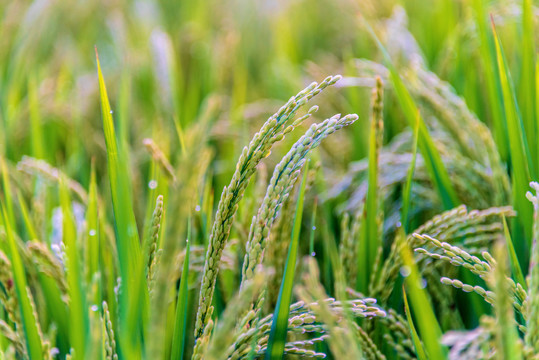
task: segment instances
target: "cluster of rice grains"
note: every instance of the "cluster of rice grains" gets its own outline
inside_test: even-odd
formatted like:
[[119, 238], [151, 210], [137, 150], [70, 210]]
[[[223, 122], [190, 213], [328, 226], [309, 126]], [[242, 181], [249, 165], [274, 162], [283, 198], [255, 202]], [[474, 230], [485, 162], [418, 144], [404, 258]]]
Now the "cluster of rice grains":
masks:
[[[278, 112], [269, 118], [242, 153], [231, 181], [222, 193], [206, 250], [201, 245], [192, 245], [188, 270], [192, 270], [200, 284], [200, 294], [195, 326], [195, 342], [193, 358], [223, 358], [222, 347], [228, 348], [226, 358], [239, 358], [250, 352], [258, 356], [264, 354], [273, 316], [260, 317], [265, 292], [261, 291], [268, 278], [261, 269], [265, 249], [270, 247], [270, 231], [278, 220], [282, 207], [291, 194], [310, 151], [318, 146], [325, 137], [355, 121], [356, 115], [334, 116], [318, 124], [313, 124], [276, 166], [257, 214], [253, 219], [247, 241], [242, 280], [236, 299], [232, 301], [215, 328], [212, 319], [212, 298], [219, 269], [236, 269], [238, 262], [235, 255], [225, 245], [237, 244], [237, 240], [228, 241], [233, 219], [249, 182], [261, 160], [268, 156], [273, 145], [315, 113], [319, 107], [313, 106], [304, 115], [294, 118], [299, 109], [320, 92], [338, 81], [341, 76], [330, 76], [320, 83], [313, 83], [288, 101]], [[79, 237], [84, 228], [87, 236], [99, 237], [96, 228], [102, 230], [110, 258], [101, 260], [105, 267], [118, 250], [113, 243], [107, 243], [113, 238], [112, 227], [96, 214], [101, 205], [93, 188], [88, 192], [78, 183], [44, 161], [26, 157], [16, 166], [19, 170], [51, 185], [71, 190], [84, 205], [73, 202], [73, 213], [68, 210], [59, 220], [54, 249], [48, 247], [41, 240], [41, 226], [36, 230], [35, 224], [44, 224], [44, 213], [28, 213], [23, 199], [19, 198], [25, 222], [34, 241], [23, 242], [16, 233], [10, 233], [17, 245], [20, 258], [28, 272], [29, 283], [39, 296], [57, 296], [48, 300], [67, 310], [72, 306], [74, 294], [66, 263], [72, 262], [73, 253], [67, 254], [64, 236]], [[117, 319], [120, 294], [125, 286], [121, 278], [113, 279], [113, 267], [100, 276], [84, 270], [89, 282], [84, 284], [90, 291], [87, 301], [91, 303], [90, 320], [91, 327], [100, 322], [102, 326], [92, 330], [90, 341], [102, 341], [101, 355], [107, 359], [117, 359], [125, 339]], [[174, 250], [175, 256], [165, 250], [166, 242], [159, 236], [164, 216], [164, 196], [158, 195], [153, 212], [149, 219], [143, 246], [143, 262], [150, 301], [155, 306], [163, 301], [166, 288], [180, 277], [176, 270], [186, 258], [185, 251]], [[12, 266], [8, 257], [0, 252], [0, 281], [3, 287], [0, 297], [8, 318], [0, 321], [0, 331], [14, 345], [9, 347], [14, 356], [25, 358], [30, 356], [23, 320], [19, 311], [19, 299], [11, 275]], [[286, 353], [319, 358], [324, 355], [311, 349], [313, 345], [325, 339], [324, 334], [328, 330], [307, 305], [299, 303], [292, 306], [289, 321], [292, 333], [317, 333], [315, 338], [300, 338], [286, 345]], [[174, 185], [180, 182], [173, 167], [161, 149], [151, 139], [145, 139], [144, 144], [155, 162]], [[358, 300], [349, 302], [350, 313], [355, 317], [367, 317], [380, 315], [378, 310], [368, 306], [368, 302]], [[37, 332], [44, 359], [58, 354], [58, 347], [51, 351], [37, 323]], [[108, 301], [103, 301], [95, 287], [100, 280], [111, 285], [106, 288]], [[32, 297], [35, 292], [27, 289], [28, 303], [34, 319], [38, 319]], [[343, 313], [341, 302], [326, 300], [327, 306], [336, 313]], [[75, 212], [77, 206], [88, 206], [87, 223]], [[159, 341], [150, 341], [147, 354], [156, 354]], [[272, 255], [287, 249], [275, 241], [274, 247], [282, 250], [268, 250]], [[92, 249], [83, 250], [85, 260], [92, 262], [90, 258]], [[151, 330], [163, 322], [153, 319], [149, 323]], [[309, 181], [312, 187], [316, 168], [309, 173]], [[72, 358], [78, 356], [72, 347], [66, 355]], [[44, 336], [48, 339], [54, 339], [54, 332]], [[4, 220], [12, 216], [10, 208], [9, 215], [4, 212]], [[60, 193], [67, 200], [66, 191]], [[101, 308], [96, 317], [92, 314]], [[45, 286], [42, 293], [39, 286]], [[100, 307], [94, 301], [102, 302]], [[174, 274], [168, 274], [171, 268]]]
[[[538, 306], [529, 296], [539, 290], [533, 272], [528, 287], [497, 271], [498, 263], [488, 251], [503, 235], [502, 218], [515, 216], [511, 207], [488, 207], [484, 210], [469, 210], [463, 205], [435, 216], [406, 237], [393, 241], [386, 254], [379, 247], [365, 295], [355, 290], [358, 271], [356, 256], [366, 218], [367, 176], [360, 177], [359, 193], [348, 202], [342, 217], [338, 260], [346, 276], [336, 288], [348, 287], [346, 294], [338, 291], [338, 300], [328, 296], [320, 281], [318, 266], [312, 257], [306, 260], [302, 285], [296, 287], [298, 301], [290, 306], [284, 355], [302, 358], [325, 358], [327, 354], [322, 344], [326, 344], [335, 358], [386, 359], [385, 353], [390, 350], [403, 359], [416, 359], [416, 350], [408, 322], [391, 304], [401, 275], [407, 275], [400, 254], [405, 246], [415, 249], [417, 263], [444, 328], [462, 327], [462, 321], [455, 311], [453, 289], [476, 293], [496, 309], [515, 309], [517, 316], [482, 316], [480, 327], [467, 332], [447, 332], [442, 341], [451, 347], [450, 358], [472, 358], [476, 356], [494, 356], [497, 342], [504, 341], [493, 322], [503, 318], [524, 334], [524, 341], [517, 341], [520, 351], [531, 356], [539, 345], [537, 325], [533, 322]], [[197, 282], [189, 288], [201, 287], [195, 325], [193, 359], [229, 359], [260, 358], [265, 356], [274, 316], [273, 311], [282, 274], [293, 214], [294, 189], [309, 154], [328, 135], [356, 121], [357, 115], [334, 116], [318, 124], [313, 124], [296, 142], [276, 166], [263, 194], [259, 195], [259, 209], [252, 219], [246, 239], [240, 284], [236, 293], [214, 323], [212, 302], [219, 271], [235, 271], [240, 263], [233, 249], [240, 245], [237, 239], [229, 239], [233, 220], [248, 184], [261, 160], [268, 156], [273, 145], [314, 113], [316, 105], [294, 121], [295, 112], [323, 89], [337, 81], [340, 77], [329, 77], [320, 84], [314, 83], [295, 96], [265, 123], [242, 153], [231, 181], [221, 194], [207, 248], [193, 244], [190, 249], [189, 269]], [[381, 99], [383, 82], [379, 77], [374, 89], [372, 125], [379, 169], [378, 176], [380, 194], [388, 196], [395, 185], [404, 181], [411, 158], [400, 150], [406, 142], [397, 138], [394, 144], [382, 149], [383, 130]], [[30, 241], [23, 245], [18, 238], [24, 263], [34, 263], [37, 271], [53, 279], [63, 302], [69, 306], [69, 293], [63, 261], [64, 244], [60, 243], [56, 254], [38, 241]], [[17, 301], [9, 275], [9, 259], [0, 255], [0, 280], [6, 290], [0, 296], [10, 322], [0, 321], [0, 330], [13, 344], [12, 351], [22, 356], [27, 353]], [[159, 236], [164, 214], [164, 197], [158, 195], [144, 241], [144, 261], [149, 294], [153, 298], [157, 271], [163, 249]], [[17, 167], [25, 173], [44, 178], [53, 183], [65, 183], [86, 204], [90, 197], [83, 187], [43, 161], [24, 157]], [[107, 302], [103, 300], [101, 320], [104, 357], [112, 360], [118, 358], [117, 328]], [[143, 142], [156, 162], [173, 182], [177, 181], [172, 165], [153, 141], [147, 139]], [[394, 216], [384, 220], [382, 207], [376, 219], [378, 237], [387, 237], [392, 235], [391, 222], [398, 226]], [[333, 188], [334, 195], [358, 181], [357, 175], [367, 170], [366, 164], [358, 163], [346, 179]], [[467, 283], [456, 278], [460, 266], [481, 279], [489, 286]], [[419, 154], [414, 180], [419, 188], [429, 181]], [[470, 149], [471, 159], [462, 155], [463, 168], [473, 160], [490, 167], [490, 159], [482, 158]], [[178, 252], [171, 269], [179, 269], [186, 258], [185, 249]], [[308, 188], [313, 186], [318, 168], [309, 171]], [[167, 278], [171, 283], [179, 281], [181, 274], [176, 270]], [[484, 194], [470, 194], [478, 200], [477, 205], [485, 205]], [[481, 166], [476, 166], [479, 182], [486, 176]], [[502, 179], [500, 187], [507, 191], [507, 179]], [[537, 198], [530, 194], [529, 198], [537, 208]], [[468, 122], [477, 127], [477, 120], [472, 117]], [[461, 113], [468, 114], [454, 98]], [[532, 263], [538, 262], [536, 247]], [[415, 211], [429, 213], [426, 208]], [[121, 283], [115, 286], [116, 296]], [[485, 344], [493, 344], [485, 350]]]
[[[228, 186], [224, 187], [214, 215], [212, 157], [207, 136], [210, 120], [218, 106], [210, 101], [206, 115], [188, 130], [177, 127], [182, 149], [181, 155], [168, 154], [167, 145], [147, 138], [142, 142], [151, 160], [152, 174], [148, 194], [145, 225], [138, 264], [117, 244], [122, 232], [139, 240], [127, 182], [111, 182], [112, 191], [124, 190], [125, 209], [116, 201], [112, 218], [98, 193], [94, 168], [88, 189], [45, 161], [25, 156], [11, 171], [2, 159], [2, 184], [7, 200], [1, 199], [0, 256], [0, 343], [8, 359], [99, 358], [108, 360], [158, 358], [205, 360], [326, 358], [379, 360], [434, 358], [433, 345], [421, 324], [427, 310], [435, 314], [428, 325], [437, 335], [435, 347], [449, 359], [539, 359], [539, 184], [533, 182], [527, 196], [534, 208], [533, 229], [528, 276], [524, 278], [506, 223], [518, 215], [510, 203], [516, 195], [492, 134], [448, 84], [428, 70], [418, 45], [406, 27], [406, 15], [399, 7], [383, 27], [387, 40], [387, 51], [399, 67], [398, 77], [406, 83], [409, 99], [419, 109], [417, 130], [407, 128], [384, 143], [384, 103], [384, 90], [391, 88], [398, 93], [391, 65], [358, 59], [355, 63], [358, 76], [347, 78], [346, 84], [372, 87], [367, 158], [352, 164], [344, 175], [325, 178], [319, 155], [309, 168], [311, 153], [329, 135], [356, 122], [358, 115], [335, 115], [308, 127], [276, 164], [270, 177], [264, 161], [277, 143], [315, 114], [317, 105], [298, 115], [311, 99], [342, 78], [336, 75], [310, 85], [293, 97], [266, 121], [242, 151]], [[416, 151], [421, 123], [444, 165], [459, 202], [448, 207], [436, 189], [430, 154]], [[26, 174], [35, 184], [23, 182], [16, 187], [20, 219], [14, 215], [9, 176], [15, 179]], [[302, 242], [299, 253], [307, 255], [297, 263], [289, 251], [306, 223], [301, 239], [310, 237], [309, 250]], [[51, 199], [50, 187], [60, 187], [61, 207]], [[304, 198], [312, 214], [311, 221], [302, 221]], [[282, 310], [281, 297], [287, 283], [291, 294]], [[279, 358], [271, 356], [275, 340], [283, 347]], [[117, 222], [123, 210], [133, 216], [133, 221]], [[113, 121], [110, 117], [108, 141], [115, 144]], [[124, 151], [120, 145], [112, 151], [106, 143], [111, 158]], [[286, 272], [290, 258], [298, 275]], [[29, 211], [24, 198], [30, 193], [33, 203]], [[470, 309], [463, 309], [461, 298], [465, 297]], [[25, 231], [14, 231], [15, 225], [24, 225]], [[274, 340], [280, 323], [282, 337]], [[248, 185], [256, 174], [255, 190]], [[127, 179], [127, 171], [114, 176]], [[302, 170], [305, 180], [297, 187]]]
[[[496, 236], [490, 238], [497, 241], [493, 246], [494, 256], [483, 247], [478, 249], [473, 243], [454, 245], [446, 241], [442, 241], [426, 234], [413, 233], [415, 252], [419, 254], [418, 261], [423, 261], [424, 274], [436, 269], [437, 274], [451, 272], [445, 264], [451, 267], [461, 267], [483, 280], [488, 285], [489, 291], [480, 285], [472, 285], [450, 277], [440, 276], [441, 283], [468, 293], [475, 292], [494, 308], [494, 316], [483, 315], [478, 328], [468, 331], [448, 331], [444, 336], [443, 342], [452, 347], [449, 356], [453, 359], [506, 358], [511, 354], [528, 359], [537, 359], [539, 340], [537, 328], [537, 313], [539, 306], [537, 299], [538, 283], [537, 261], [539, 257], [539, 250], [537, 246], [539, 199], [529, 191], [527, 196], [534, 206], [534, 240], [531, 257], [529, 274], [527, 280], [514, 274], [517, 280], [510, 277], [507, 267], [507, 249]], [[494, 215], [509, 215], [508, 210], [494, 208], [487, 211], [473, 213], [475, 218], [484, 218]], [[476, 232], [482, 232], [486, 227], [475, 223]], [[531, 186], [537, 194], [539, 188], [539, 184], [531, 182]], [[466, 236], [473, 233], [468, 229]], [[493, 229], [493, 222], [489, 227]], [[473, 254], [480, 254], [481, 258]]]
[[[195, 339], [201, 338], [214, 310], [211, 305], [217, 275], [222, 253], [228, 239], [234, 216], [249, 180], [256, 171], [256, 167], [261, 160], [269, 155], [273, 145], [309, 117], [317, 110], [316, 106], [311, 108], [306, 114], [293, 121], [294, 114], [312, 98], [328, 86], [333, 84], [341, 77], [328, 77], [321, 84], [314, 83], [296, 95], [265, 123], [260, 130], [253, 138], [248, 146], [244, 148], [236, 166], [236, 170], [230, 183], [223, 191], [210, 237], [200, 291], [199, 302], [195, 330]], [[269, 210], [277, 212], [279, 198], [284, 198], [290, 192], [309, 149], [316, 146], [327, 135], [357, 119], [357, 116], [350, 115], [342, 118], [338, 116], [327, 120], [319, 125], [313, 125], [305, 135], [291, 150], [276, 169], [263, 204], [259, 213], [267, 218], [260, 218], [264, 221], [271, 221], [268, 227], [250, 232], [259, 239], [254, 241], [263, 242], [262, 236], [267, 236], [275, 215], [266, 214]], [[257, 257], [260, 251], [260, 244], [253, 244], [252, 250], [256, 259], [250, 259], [250, 263], [254, 264], [258, 261]], [[258, 224], [254, 220], [252, 228]], [[272, 201], [274, 206], [268, 207]], [[248, 272], [253, 272], [251, 267]]]

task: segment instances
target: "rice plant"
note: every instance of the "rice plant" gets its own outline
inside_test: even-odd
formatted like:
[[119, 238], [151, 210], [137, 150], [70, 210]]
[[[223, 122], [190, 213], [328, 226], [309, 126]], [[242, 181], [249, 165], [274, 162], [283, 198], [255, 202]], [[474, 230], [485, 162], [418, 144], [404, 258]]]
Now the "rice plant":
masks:
[[539, 359], [539, 141], [539, 62], [536, 49], [539, 6], [532, 1], [395, 1], [300, 0], [289, 2], [130, 0], [73, 2], [39, 1], [0, 2], [0, 359], [201, 359], [214, 360], [237, 359]]

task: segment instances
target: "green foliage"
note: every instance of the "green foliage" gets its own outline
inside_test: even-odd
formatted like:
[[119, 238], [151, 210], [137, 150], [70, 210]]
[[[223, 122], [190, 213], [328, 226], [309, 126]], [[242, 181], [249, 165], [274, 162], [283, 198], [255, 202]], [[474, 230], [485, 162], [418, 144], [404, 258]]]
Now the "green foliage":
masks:
[[31, 294], [27, 285], [24, 266], [10, 225], [5, 207], [2, 204], [2, 220], [5, 227], [7, 242], [7, 249], [11, 265], [11, 269], [3, 269], [10, 271], [13, 277], [12, 283], [7, 286], [14, 286], [16, 291], [17, 301], [19, 304], [21, 321], [17, 325], [23, 325], [26, 348], [26, 352], [31, 359], [40, 359], [43, 355], [43, 344], [39, 332], [40, 325], [34, 309], [33, 310], [30, 298]]
[[303, 207], [308, 167], [308, 162], [307, 162], [301, 184], [294, 218], [294, 222], [288, 254], [283, 277], [274, 315], [274, 319], [271, 330], [266, 353], [266, 359], [271, 360], [278, 360], [283, 358], [284, 350], [286, 341], [288, 320], [294, 280], [299, 242], [299, 238], [303, 213]]
[[[492, 27], [494, 35], [497, 63], [502, 93], [502, 98], [505, 111], [506, 124], [508, 132], [510, 155], [512, 170], [513, 185], [514, 207], [518, 212], [522, 225], [531, 223], [531, 218], [532, 214], [530, 205], [526, 200], [524, 196], [519, 189], [523, 189], [530, 181], [530, 176], [536, 176], [527, 141], [526, 139], [524, 127], [516, 99], [514, 88], [506, 63], [505, 55], [502, 48], [500, 40], [496, 32], [494, 21], [492, 19]], [[530, 240], [530, 229], [525, 226], [525, 232]]]
[[406, 315], [407, 320], [409, 325], [415, 350], [417, 357], [420, 360], [427, 359], [427, 357], [424, 349], [414, 324], [408, 303], [406, 292], [403, 287], [403, 297]]
[[[0, 359], [178, 359], [209, 360], [242, 359], [537, 359], [539, 355], [539, 234], [537, 177], [539, 173], [539, 61], [537, 57], [537, 5], [534, 1], [434, 0], [427, 6], [421, 2], [324, 0], [281, 2], [216, 1], [42, 1], [0, 2], [0, 340]], [[100, 50], [95, 62], [90, 52], [93, 46]]]
[[190, 245], [189, 241], [190, 235], [190, 231], [188, 231], [188, 238], [185, 251], [186, 253], [183, 266], [182, 273], [178, 295], [178, 300], [176, 306], [176, 315], [175, 320], [171, 359], [182, 360], [184, 355], [186, 332], [187, 313], [188, 305], [188, 288], [189, 266], [189, 259]]
[[[421, 280], [417, 267], [414, 263], [411, 251], [406, 245], [401, 250], [401, 256], [407, 273], [405, 281], [410, 295], [413, 308], [416, 309], [416, 316], [422, 340], [423, 340], [428, 357], [434, 359], [443, 359], [447, 356], [444, 348], [440, 343], [442, 333], [437, 320], [431, 303], [425, 290], [421, 286]], [[395, 241], [403, 241], [404, 235], [402, 227], [397, 235], [402, 238]], [[416, 349], [418, 357], [421, 352], [421, 348], [416, 345]], [[411, 327], [412, 335], [416, 331]]]

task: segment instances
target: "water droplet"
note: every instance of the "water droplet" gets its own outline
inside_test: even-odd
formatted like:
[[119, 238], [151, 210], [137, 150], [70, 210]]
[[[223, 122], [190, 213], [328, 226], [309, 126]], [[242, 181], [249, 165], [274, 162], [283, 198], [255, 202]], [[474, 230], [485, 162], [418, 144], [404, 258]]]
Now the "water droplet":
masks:
[[113, 114], [113, 110], [110, 110], [110, 114]]
[[117, 296], [120, 293], [121, 289], [121, 277], [118, 277], [117, 280], [117, 284], [114, 288], [114, 291]]
[[400, 269], [400, 274], [404, 277], [406, 277], [410, 275], [411, 271], [411, 269], [407, 266], [402, 266]]
[[425, 289], [427, 285], [427, 280], [423, 278], [421, 281], [420, 287], [423, 289]]
[[154, 189], [156, 189], [158, 184], [156, 180], [150, 180], [148, 184], [148, 187], [153, 190]]
[[97, 305], [95, 305], [95, 304], [91, 306], [91, 310], [94, 312], [98, 311], [98, 309], [99, 309]]
[[400, 221], [397, 221], [396, 226], [398, 228], [400, 228], [402, 225]]
[[96, 234], [96, 230], [95, 229], [91, 229], [89, 232], [90, 237], [91, 236], [95, 236]]
[[200, 205], [196, 205], [195, 207], [195, 211], [198, 212], [202, 209], [201, 208]]
[[312, 257], [316, 256], [316, 252], [313, 251], [311, 254]]
[[316, 230], [316, 226], [312, 226], [312, 229], [313, 231]]
[[137, 230], [136, 227], [130, 226], [129, 226], [127, 230], [128, 231], [128, 235], [131, 236], [135, 236], [137, 234]]

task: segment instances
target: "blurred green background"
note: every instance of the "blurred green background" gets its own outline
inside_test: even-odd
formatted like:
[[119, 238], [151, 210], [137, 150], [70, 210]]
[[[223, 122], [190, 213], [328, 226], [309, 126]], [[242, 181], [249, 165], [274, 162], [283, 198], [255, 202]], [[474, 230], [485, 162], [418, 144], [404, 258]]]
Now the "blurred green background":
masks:
[[[372, 80], [366, 79], [356, 62], [360, 57], [382, 63], [382, 57], [361, 19], [369, 21], [386, 45], [397, 68], [405, 72], [417, 62], [450, 84], [482, 122], [490, 127], [501, 157], [510, 173], [511, 168], [500, 87], [496, 73], [494, 47], [488, 16], [494, 17], [510, 69], [533, 160], [537, 163], [534, 77], [534, 53], [528, 54], [522, 44], [533, 36], [524, 37], [521, 1], [389, 0], [268, 0], [178, 1], [174, 0], [108, 1], [21, 0], [0, 2], [0, 153], [13, 169], [24, 154], [45, 160], [88, 188], [92, 158], [95, 162], [99, 187], [107, 190], [105, 142], [102, 129], [94, 48], [98, 49], [120, 142], [128, 155], [137, 218], [140, 225], [154, 202], [149, 184], [156, 176], [155, 164], [143, 145], [143, 139], [152, 138], [174, 166], [182, 153], [182, 136], [201, 123], [208, 122], [206, 142], [211, 151], [207, 183], [199, 188], [201, 203], [209, 186], [217, 198], [232, 176], [240, 151], [268, 117], [301, 88], [330, 74], [341, 74], [346, 78], [316, 99], [321, 108], [312, 121], [320, 121], [336, 113], [357, 113], [360, 118], [352, 127], [327, 139], [322, 145], [321, 154], [329, 186], [339, 183], [353, 161], [364, 159], [368, 153], [368, 133]], [[390, 87], [384, 102], [384, 145], [407, 128], [407, 121]], [[276, 147], [267, 163], [270, 170], [303, 132], [297, 131]], [[430, 216], [442, 210], [441, 204], [435, 203]], [[537, 10], [534, 6], [532, 20], [537, 21]], [[108, 201], [109, 190], [102, 193]]]
[[[346, 198], [355, 188], [340, 189], [338, 185], [352, 166], [367, 156], [372, 79], [361, 73], [357, 58], [383, 62], [382, 56], [362, 23], [364, 18], [372, 25], [388, 49], [395, 65], [405, 76], [410, 69], [429, 70], [448, 83], [476, 116], [492, 130], [505, 175], [513, 175], [501, 96], [489, 17], [493, 18], [502, 43], [523, 121], [524, 136], [532, 150], [528, 167], [539, 169], [539, 145], [536, 138], [539, 115], [536, 98], [535, 48], [524, 45], [529, 39], [535, 47], [534, 33], [523, 30], [522, 1], [443, 0], [359, 0], [271, 0], [142, 1], [57, 0], [15, 1], [0, 0], [0, 155], [10, 170], [26, 155], [45, 160], [88, 189], [92, 161], [95, 165], [99, 189], [108, 189], [106, 144], [103, 134], [94, 48], [98, 51], [117, 128], [120, 146], [127, 153], [134, 204], [139, 227], [150, 217], [157, 193], [175, 192], [157, 175], [157, 166], [142, 141], [151, 137], [175, 167], [198, 126], [207, 124], [210, 167], [196, 193], [203, 211], [196, 225], [197, 244], [205, 244], [213, 210], [224, 186], [229, 182], [242, 149], [267, 118], [300, 89], [331, 74], [342, 74], [345, 78], [314, 100], [321, 108], [312, 121], [320, 121], [336, 113], [358, 113], [357, 123], [323, 141], [319, 154], [328, 188], [337, 187], [328, 220], [335, 239], [339, 239], [338, 210], [356, 211], [359, 206]], [[384, 99], [384, 146], [408, 130], [407, 121], [390, 86]], [[470, 192], [461, 196], [471, 208], [512, 204], [506, 192], [488, 197], [490, 189], [473, 188], [478, 184], [454, 170], [451, 180], [460, 178]], [[522, 187], [513, 203], [526, 209], [527, 218], [513, 228], [521, 264], [527, 264], [529, 250], [524, 244], [530, 242], [532, 212], [530, 203], [519, 205], [527, 189]], [[251, 185], [233, 237], [242, 238], [257, 207], [256, 189]], [[266, 164], [270, 170], [304, 131], [297, 131], [278, 144]], [[422, 205], [427, 211], [411, 222], [416, 226], [444, 209], [436, 194]], [[332, 274], [328, 255], [321, 255], [323, 285], [331, 289]], [[167, 231], [178, 236], [186, 231], [176, 223], [171, 210]], [[391, 208], [397, 217], [386, 216], [386, 228], [398, 222], [399, 205]], [[31, 199], [35, 184], [23, 184], [24, 196]], [[494, 178], [487, 163], [462, 162], [483, 166], [484, 173]], [[450, 131], [434, 138], [442, 146]], [[22, 177], [17, 171], [8, 171], [15, 181]], [[230, 293], [222, 298], [230, 298], [235, 286], [223, 286]], [[476, 325], [479, 312], [465, 326]], [[238, 272], [222, 282], [238, 280]], [[110, 191], [101, 191], [109, 205]], [[48, 204], [48, 218], [52, 215], [53, 201]], [[537, 8], [533, 7], [533, 21], [537, 23]], [[453, 118], [458, 133], [459, 113]], [[525, 180], [534, 180], [534, 171]], [[241, 247], [236, 256], [241, 259]]]
[[[373, 43], [360, 24], [359, 13], [376, 23], [390, 16], [396, 5], [406, 9], [410, 29], [423, 53], [430, 69], [452, 84], [483, 121], [491, 122], [483, 81], [472, 7], [468, 1], [436, 0], [431, 2], [382, 0], [240, 1], [40, 1], [3, 1], [0, 5], [0, 107], [1, 125], [0, 150], [14, 163], [24, 154], [46, 159], [84, 184], [88, 182], [91, 157], [95, 157], [98, 173], [104, 172], [105, 156], [99, 109], [94, 47], [98, 49], [120, 133], [129, 141], [135, 171], [147, 167], [149, 159], [141, 145], [143, 137], [152, 137], [174, 159], [180, 146], [176, 133], [175, 120], [185, 129], [198, 120], [210, 100], [217, 101], [211, 139], [215, 151], [214, 172], [218, 190], [228, 181], [239, 151], [270, 112], [305, 84], [335, 73], [356, 77], [354, 58], [380, 59]], [[357, 112], [361, 120], [332, 146], [327, 146], [337, 169], [366, 156], [367, 148], [365, 125], [367, 121], [369, 93], [361, 88], [351, 87], [323, 95], [320, 117], [337, 112]], [[511, 38], [519, 29], [516, 2], [502, 2], [491, 9], [498, 13], [506, 12], [511, 16], [504, 16], [502, 37]], [[387, 107], [386, 142], [405, 126], [401, 116], [389, 98]], [[510, 50], [515, 43], [505, 42], [506, 52], [518, 83], [520, 69], [518, 53]]]

